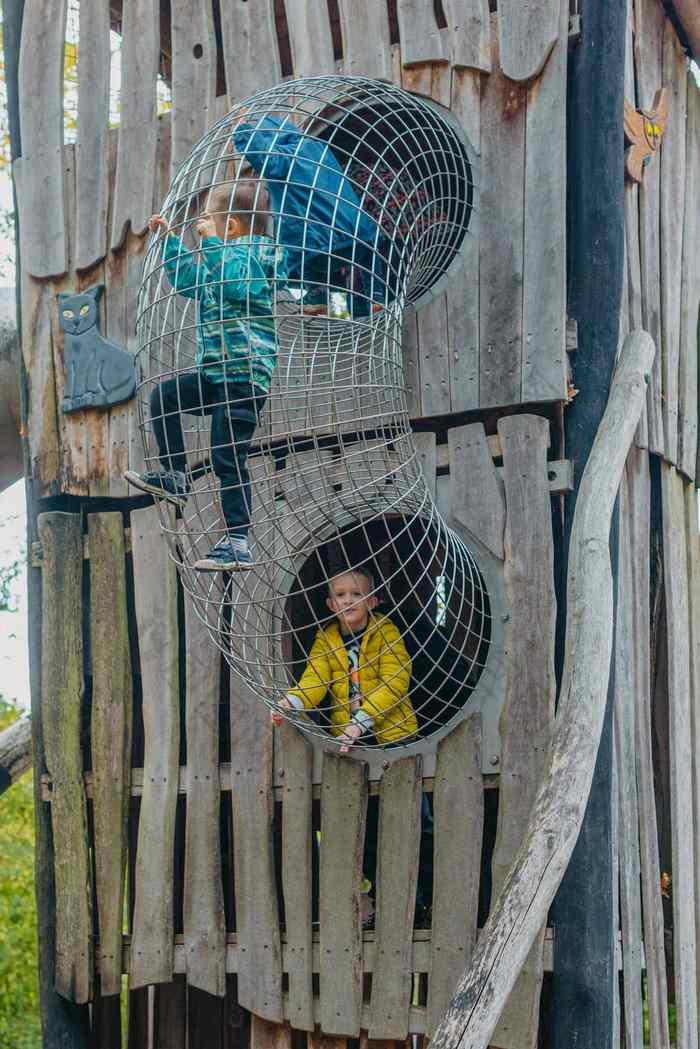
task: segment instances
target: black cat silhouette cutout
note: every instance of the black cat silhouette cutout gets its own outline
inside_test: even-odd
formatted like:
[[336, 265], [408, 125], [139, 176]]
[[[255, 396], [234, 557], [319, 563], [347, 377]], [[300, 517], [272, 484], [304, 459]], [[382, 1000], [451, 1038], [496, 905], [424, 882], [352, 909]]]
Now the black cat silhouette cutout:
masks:
[[79, 293], [61, 293], [57, 296], [61, 329], [64, 333], [65, 389], [61, 407], [63, 412], [67, 413], [90, 407], [103, 407], [117, 404], [132, 398], [136, 388], [136, 376], [134, 358], [126, 349], [106, 339], [99, 331], [99, 301], [105, 285], [97, 284]]

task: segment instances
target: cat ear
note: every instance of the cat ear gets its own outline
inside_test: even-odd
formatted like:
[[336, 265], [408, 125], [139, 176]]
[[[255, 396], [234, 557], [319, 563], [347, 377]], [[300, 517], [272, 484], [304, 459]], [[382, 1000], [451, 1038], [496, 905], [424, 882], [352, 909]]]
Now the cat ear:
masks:
[[105, 289], [105, 285], [100, 283], [92, 286], [84, 290], [83, 294], [84, 294], [93, 298], [95, 302], [99, 302], [100, 299]]
[[57, 300], [60, 305], [61, 304], [68, 299], [73, 298], [73, 293], [57, 293]]

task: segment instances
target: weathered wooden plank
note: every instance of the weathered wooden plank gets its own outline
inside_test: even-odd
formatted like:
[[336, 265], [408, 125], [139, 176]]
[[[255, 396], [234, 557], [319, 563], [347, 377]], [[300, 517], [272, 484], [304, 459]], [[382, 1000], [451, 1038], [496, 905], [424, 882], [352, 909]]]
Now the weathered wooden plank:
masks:
[[161, 534], [157, 509], [149, 508], [132, 513], [131, 520], [136, 620], [138, 629], [143, 699], [144, 741], [144, 782], [139, 824], [135, 877], [135, 896], [131, 956], [131, 988], [171, 981], [173, 941], [173, 849], [178, 778], [179, 732], [179, 692], [176, 570]]
[[421, 415], [426, 416], [450, 413], [451, 399], [449, 365], [449, 349], [446, 296], [443, 292], [418, 312], [418, 324], [420, 355], [421, 401]]
[[457, 527], [462, 526], [499, 558], [504, 556], [503, 540], [505, 523], [505, 511], [501, 485], [497, 478], [482, 423], [475, 423], [467, 426], [454, 428], [448, 431], [449, 456], [450, 462], [451, 518]]
[[[128, 346], [127, 323], [127, 273], [128, 267], [127, 250], [127, 243], [116, 251], [110, 251], [105, 258], [104, 292], [105, 325], [104, 330], [107, 337], [121, 346]], [[109, 495], [113, 497], [124, 497], [128, 495], [128, 486], [123, 477], [124, 473], [129, 467], [129, 416], [135, 409], [135, 401], [114, 406], [109, 413], [109, 429], [106, 456]], [[114, 129], [109, 138], [109, 175], [110, 186], [114, 185], [117, 158], [118, 134]], [[111, 213], [114, 199], [110, 196], [110, 213], [108, 217], [108, 229], [111, 229]]]
[[367, 798], [367, 769], [363, 763], [326, 752], [324, 759], [321, 798], [321, 827], [319, 908], [320, 926], [320, 1026], [324, 1034], [357, 1037], [360, 1033], [362, 1005], [362, 948], [359, 906], [362, 871], [362, 860]]
[[294, 1027], [299, 1030], [314, 1031], [312, 971], [312, 750], [302, 735], [293, 725], [284, 722], [277, 731], [279, 750], [277, 760], [278, 769], [284, 769], [282, 816], [282, 880], [285, 914], [285, 939], [289, 987], [288, 998], [290, 1015]]
[[369, 1025], [368, 1032], [370, 1039], [404, 1039], [408, 1036], [412, 986], [412, 939], [421, 831], [421, 812], [422, 790], [420, 761], [413, 756], [393, 763], [385, 773], [380, 785], [379, 812], [376, 914], [376, 962], [373, 975]]
[[92, 997], [92, 962], [91, 870], [87, 836], [87, 808], [83, 782], [80, 738], [83, 689], [82, 600], [82, 541], [80, 516], [66, 513], [39, 514], [38, 533], [43, 549], [41, 707], [46, 764], [53, 781], [51, 814], [55, 857], [55, 987], [59, 994], [73, 1002], [84, 1003]]
[[442, 0], [448, 28], [442, 33], [448, 39], [450, 59], [453, 67], [461, 69], [474, 69], [489, 73], [491, 69], [491, 46], [489, 8], [488, 0]]
[[686, 539], [685, 494], [682, 478], [673, 467], [661, 463], [663, 517], [664, 581], [667, 614], [671, 825], [673, 861], [673, 905], [675, 997], [677, 1026], [676, 1049], [689, 1049], [696, 1044], [697, 1030], [696, 946], [695, 923], [687, 919], [695, 907], [694, 831], [693, 808], [688, 802], [692, 795], [692, 726], [690, 696], [688, 559]]
[[78, 110], [77, 117], [79, 136], [76, 145], [76, 242], [74, 254], [74, 267], [78, 270], [89, 269], [105, 256], [107, 249], [107, 215], [110, 184], [108, 155], [110, 70], [110, 0], [95, 0], [81, 6], [79, 14], [80, 45], [78, 51]]
[[[498, 828], [492, 863], [493, 893], [497, 894], [520, 847], [527, 819], [546, 760], [553, 722], [555, 695], [554, 646], [556, 619], [550, 496], [547, 475], [548, 419], [520, 414], [499, 420], [498, 430], [503, 452], [506, 513], [504, 579], [510, 612], [505, 702], [500, 722], [502, 749], [500, 770]], [[543, 973], [543, 927], [504, 1009], [491, 1042], [502, 1049], [523, 1049], [536, 1046], [539, 1022], [539, 1002]]]
[[130, 786], [132, 718], [132, 686], [127, 601], [124, 528], [121, 513], [88, 515], [90, 554], [90, 615], [92, 671], [91, 749], [93, 777], [93, 811], [96, 895], [99, 936], [100, 987], [102, 995], [119, 995], [121, 988], [121, 955], [124, 883], [127, 849], [127, 827]]
[[437, 22], [433, 5], [424, 3], [420, 0], [398, 0], [397, 7], [401, 49], [401, 60], [404, 65], [426, 62], [445, 61], [446, 57], [442, 37]]
[[289, 1023], [278, 1024], [269, 1022], [253, 1014], [251, 1018], [250, 1049], [291, 1049], [292, 1043], [292, 1032]]
[[525, 174], [525, 141], [527, 89], [507, 79], [500, 70], [496, 42], [497, 25], [492, 22], [494, 46], [494, 70], [485, 81], [481, 109], [481, 168], [479, 266], [480, 310], [480, 376], [479, 401], [482, 408], [519, 402], [521, 398], [521, 367], [523, 332], [522, 296], [523, 290], [524, 236], [523, 186]]
[[186, 1013], [187, 1009], [187, 984], [184, 975], [174, 975], [172, 983], [160, 984], [154, 988], [153, 1019], [153, 1049], [186, 1049], [187, 1025]]
[[426, 432], [424, 433], [414, 433], [413, 438], [423, 475], [433, 500], [436, 498], [437, 460], [436, 438], [434, 433]]
[[418, 340], [418, 324], [416, 311], [409, 307], [404, 316], [401, 349], [409, 417], [414, 418], [421, 415], [420, 392], [420, 360]]
[[640, 886], [639, 815], [636, 768], [635, 707], [636, 673], [635, 592], [630, 494], [625, 475], [620, 490], [618, 588], [616, 613], [614, 695], [614, 733], [617, 779], [619, 891], [623, 977], [625, 1047], [635, 1049], [643, 1043], [642, 966], [642, 923]]
[[127, 1049], [141, 1049], [148, 1044], [150, 1024], [149, 1019], [149, 989], [145, 987], [138, 990], [129, 992]]
[[278, 907], [272, 841], [273, 800], [272, 793], [272, 730], [267, 709], [251, 691], [245, 682], [232, 671], [230, 688], [232, 808], [233, 825], [236, 927], [238, 939], [246, 958], [246, 967], [238, 976], [238, 1000], [241, 1005], [262, 1018], [277, 1022], [283, 1021], [281, 986], [281, 949], [278, 922]]
[[372, 4], [368, 5], [360, 0], [339, 0], [339, 8], [343, 45], [342, 72], [348, 75], [359, 75], [391, 81], [393, 73], [392, 46], [390, 42], [390, 34], [388, 10], [385, 4]]
[[[138, 300], [138, 291], [141, 278], [146, 242], [146, 238], [130, 232], [126, 241], [126, 284], [125, 288], [126, 306], [126, 345], [130, 352], [136, 354], [138, 347], [136, 336], [136, 320]], [[143, 439], [140, 430], [136, 398], [128, 404], [126, 412], [128, 428], [128, 456], [129, 468], [141, 472], [145, 467]], [[116, 469], [125, 455], [121, 449], [114, 465]], [[123, 426], [120, 426], [120, 436], [123, 440]], [[168, 160], [164, 158], [164, 165], [167, 171]], [[117, 473], [115, 477], [115, 484], [121, 475]], [[203, 425], [209, 422], [204, 420]]]
[[427, 1032], [432, 1033], [441, 1019], [454, 991], [458, 974], [468, 963], [476, 939], [478, 894], [483, 826], [483, 794], [481, 776], [481, 715], [471, 715], [439, 743], [434, 790], [434, 873], [430, 970], [429, 974]]
[[226, 0], [221, 5], [221, 24], [227, 91], [232, 104], [260, 90], [276, 83], [281, 77], [281, 71], [274, 13], [274, 0], [259, 0], [255, 3], [241, 3], [234, 0]]
[[347, 1049], [347, 1043], [346, 1039], [334, 1037], [328, 1037], [322, 1034], [310, 1034], [307, 1040], [308, 1049]]
[[[643, 327], [651, 336], [657, 348], [647, 395], [648, 446], [651, 451], [661, 455], [665, 455], [665, 438], [663, 424], [663, 397], [662, 386], [660, 258], [660, 167], [658, 155], [647, 165], [639, 191], [639, 224]], [[662, 44], [665, 20], [664, 10], [657, 0], [635, 0], [635, 67], [638, 90], [637, 104], [642, 109], [651, 111], [655, 94], [662, 85]]]
[[[513, 81], [525, 81], [537, 76], [543, 69], [560, 35], [560, 13], [562, 5], [559, 0], [542, 0], [537, 5], [524, 4], [516, 0], [502, 0], [499, 4], [499, 42], [501, 67], [503, 74]], [[563, 42], [566, 48], [566, 35]]]
[[188, 984], [219, 997], [225, 996], [225, 927], [220, 845], [219, 716], [220, 656], [204, 624], [196, 613], [192, 599], [185, 594], [186, 675], [187, 801], [184, 898], [184, 931]]
[[[525, 143], [523, 310], [522, 401], [530, 402], [566, 399], [567, 369], [565, 346], [566, 301], [566, 96], [569, 10], [567, 0], [553, 0], [551, 7], [555, 8], [558, 20], [558, 38], [545, 69], [537, 80], [528, 87]], [[537, 20], [545, 19], [547, 13], [538, 5]], [[534, 11], [521, 4], [518, 9]]]
[[190, 986], [187, 991], [187, 1049], [223, 1049], [224, 1002], [220, 999], [213, 998], [204, 992]]
[[686, 182], [685, 191], [685, 215], [683, 225], [683, 250], [680, 307], [680, 358], [678, 387], [679, 395], [678, 446], [677, 461], [679, 469], [690, 479], [695, 479], [698, 436], [698, 318], [700, 307], [700, 268], [697, 250], [700, 221], [697, 203], [700, 190], [700, 94], [693, 76], [689, 72], [687, 86]]
[[669, 89], [669, 118], [661, 144], [660, 167], [660, 267], [661, 289], [661, 344], [664, 424], [666, 456], [673, 463], [677, 463], [680, 342], [684, 207], [686, 165], [686, 121], [687, 73], [686, 58], [672, 24], [667, 18], [664, 29], [663, 52], [663, 82]]
[[90, 1045], [91, 1049], [122, 1049], [121, 1024], [121, 1002], [118, 995], [104, 997], [97, 991], [91, 1009], [91, 1036]]
[[28, 378], [28, 442], [32, 476], [36, 497], [55, 493], [59, 486], [60, 460], [54, 360], [52, 340], [52, 319], [56, 301], [51, 285], [35, 279], [25, 272], [21, 278], [22, 312], [22, 351]]
[[307, 0], [302, 4], [287, 5], [287, 19], [294, 72], [296, 77], [328, 74], [335, 74], [335, 62], [328, 7], [326, 0]]
[[649, 1014], [650, 1044], [661, 1049], [669, 1049], [666, 967], [664, 940], [664, 921], [659, 886], [660, 863], [659, 859], [652, 751], [651, 719], [649, 573], [650, 488], [649, 457], [645, 451], [633, 448], [628, 458], [626, 470], [630, 504], [630, 542], [632, 547], [634, 636], [635, 714], [635, 734], [636, 770], [639, 810], [642, 815], [639, 825], [642, 906]]
[[176, 171], [204, 132], [212, 124], [212, 108], [216, 92], [216, 44], [211, 0], [174, 0], [171, 11], [172, 58], [172, 172]]
[[159, 6], [156, 0], [125, 0], [123, 7], [123, 30], [120, 126], [112, 221], [111, 244], [112, 251], [122, 244], [129, 227], [136, 233], [144, 232], [151, 213], [156, 164], [157, 127], [156, 94], [160, 39]]
[[63, 274], [69, 265], [63, 179], [63, 86], [64, 42], [66, 23], [66, 0], [29, 0], [25, 3], [20, 47], [18, 92], [22, 146], [22, 191], [19, 202], [22, 267], [34, 276], [40, 278]]
[[[698, 526], [698, 508], [696, 487], [692, 484], [685, 487], [686, 533], [687, 539], [690, 629], [689, 667], [690, 671], [690, 709], [692, 738], [691, 743], [693, 754], [697, 756], [700, 739], [700, 532]], [[696, 762], [693, 771], [693, 795], [692, 800], [694, 835], [693, 843], [695, 867], [695, 912], [694, 917], [696, 945], [700, 936], [700, 861], [700, 840], [697, 829], [700, 824], [700, 777]], [[700, 999], [700, 972], [696, 972], [696, 985]]]

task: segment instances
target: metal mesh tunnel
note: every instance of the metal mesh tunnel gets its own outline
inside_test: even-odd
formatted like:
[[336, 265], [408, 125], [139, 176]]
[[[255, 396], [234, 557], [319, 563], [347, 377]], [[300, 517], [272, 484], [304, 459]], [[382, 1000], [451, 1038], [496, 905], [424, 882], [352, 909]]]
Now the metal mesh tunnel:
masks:
[[[349, 575], [361, 592], [362, 634], [377, 637], [359, 648], [360, 705], [370, 711], [353, 751], [412, 747], [451, 726], [465, 710], [487, 663], [493, 639], [492, 603], [478, 554], [444, 523], [433, 501], [410, 428], [401, 347], [402, 318], [442, 289], [473, 238], [479, 199], [474, 154], [451, 115], [434, 104], [383, 82], [337, 76], [288, 81], [242, 102], [205, 135], [175, 175], [146, 254], [138, 307], [139, 408], [147, 471], [177, 471], [181, 486], [176, 499], [158, 498], [162, 528], [185, 589], [235, 674], [271, 708], [299, 687], [306, 668], [314, 667], [318, 681], [282, 713], [319, 741], [330, 742], [356, 708], [339, 680], [347, 677], [351, 612], [339, 611], [336, 581]], [[232, 534], [247, 541], [251, 563], [232, 571], [200, 570], [212, 548]], [[317, 671], [321, 644], [324, 672]]]

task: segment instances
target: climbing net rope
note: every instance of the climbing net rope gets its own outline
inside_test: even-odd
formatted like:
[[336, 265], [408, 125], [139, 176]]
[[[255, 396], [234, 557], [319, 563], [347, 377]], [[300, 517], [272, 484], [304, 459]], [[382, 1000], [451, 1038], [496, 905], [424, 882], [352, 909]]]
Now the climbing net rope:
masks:
[[[182, 582], [239, 682], [326, 743], [353, 719], [363, 731], [354, 747], [407, 746], [452, 723], [463, 712], [486, 664], [491, 636], [491, 601], [473, 553], [443, 521], [433, 500], [434, 476], [426, 481], [409, 420], [401, 338], [405, 313], [439, 293], [468, 247], [478, 197], [469, 147], [449, 112], [388, 84], [357, 78], [334, 76], [285, 82], [238, 105], [203, 137], [175, 176], [147, 249], [139, 298], [140, 415], [147, 471], [170, 471], [178, 480], [177, 500], [159, 497], [161, 524]], [[201, 570], [218, 542], [247, 540], [251, 565], [220, 571]]]

